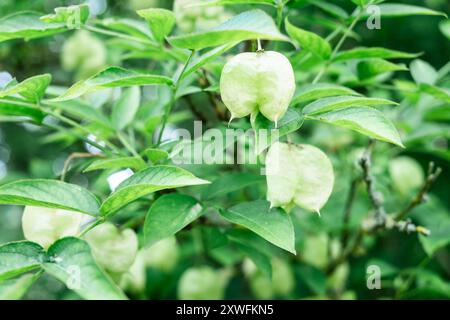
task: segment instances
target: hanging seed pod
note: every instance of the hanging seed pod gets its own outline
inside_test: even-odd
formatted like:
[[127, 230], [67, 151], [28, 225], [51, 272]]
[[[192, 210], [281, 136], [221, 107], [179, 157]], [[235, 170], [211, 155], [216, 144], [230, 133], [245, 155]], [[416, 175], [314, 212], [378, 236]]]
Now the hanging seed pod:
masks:
[[112, 274], [119, 274], [128, 271], [135, 259], [138, 249], [138, 240], [135, 232], [131, 229], [126, 229], [121, 231], [111, 223], [103, 223], [86, 234], [85, 238], [91, 247], [93, 255], [98, 264], [108, 272]]
[[254, 53], [247, 52], [239, 54], [234, 57], [224, 66], [220, 81], [220, 89], [223, 102], [231, 113], [231, 118], [241, 118], [255, 113], [260, 112], [267, 118], [272, 121], [278, 121], [285, 113], [290, 103], [295, 91], [295, 79], [292, 67], [288, 59], [283, 55], [277, 52], [271, 51], [259, 51]]
[[25, 238], [30, 241], [36, 242], [46, 249], [58, 239], [69, 236], [76, 236], [80, 231], [83, 215], [83, 214], [71, 211], [30, 206], [26, 206], [23, 213], [22, 220], [22, 227]]
[[269, 149], [266, 159], [266, 170], [268, 191], [267, 192], [267, 199], [270, 201], [272, 206], [284, 207], [288, 210], [295, 204], [304, 209], [318, 213], [327, 201], [332, 191], [334, 180], [334, 175], [332, 165], [328, 157], [319, 149], [313, 146], [304, 144], [298, 145], [276, 142]]

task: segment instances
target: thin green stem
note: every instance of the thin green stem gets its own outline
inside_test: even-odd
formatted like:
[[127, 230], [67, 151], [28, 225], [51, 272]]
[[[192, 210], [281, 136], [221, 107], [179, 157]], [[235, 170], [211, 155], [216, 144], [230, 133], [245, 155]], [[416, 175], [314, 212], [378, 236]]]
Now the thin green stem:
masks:
[[84, 136], [75, 132], [71, 131], [69, 131], [65, 128], [57, 125], [54, 125], [46, 123], [42, 123], [42, 126], [46, 127], [55, 131], [65, 132], [66, 133], [75, 137], [92, 146], [100, 150], [106, 154], [111, 155], [111, 151], [107, 149], [103, 146], [92, 140], [88, 139]]
[[122, 132], [117, 132], [117, 136], [120, 141], [123, 145], [132, 155], [136, 157], [141, 158], [141, 157], [134, 147], [129, 142]]
[[[282, 1], [280, 1], [277, 6], [277, 10], [276, 21], [277, 27], [280, 31], [282, 23], [283, 19], [283, 12], [285, 3]], [[276, 42], [275, 45], [276, 52], [279, 46], [279, 42]]]
[[160, 46], [159, 45], [152, 41], [137, 37], [132, 36], [125, 34], [109, 30], [93, 26], [87, 25], [85, 25], [84, 28], [86, 30], [102, 34], [118, 38], [120, 38], [137, 42], [145, 44], [154, 46], [155, 48]]
[[[65, 123], [89, 135], [91, 132], [86, 128], [79, 124], [75, 121], [71, 119], [66, 117], [59, 113], [52, 110], [53, 106], [48, 104], [44, 103], [35, 104], [24, 101], [3, 99], [0, 99], [0, 102], [14, 104], [20, 106], [24, 106], [39, 109]], [[100, 145], [96, 142], [79, 135], [76, 136], [81, 139], [87, 143], [99, 149], [108, 154], [110, 154], [113, 152], [118, 153], [122, 152], [113, 144], [108, 141], [104, 141], [106, 146], [111, 149], [111, 151]], [[62, 127], [53, 126], [43, 123], [42, 125], [53, 129], [57, 128], [58, 131], [61, 131]]]
[[363, 15], [365, 10], [362, 8], [355, 17], [350, 25], [344, 32], [331, 54], [329, 60], [324, 64], [319, 72], [312, 82], [314, 84], [318, 82], [325, 73], [332, 62], [334, 58], [348, 37], [350, 33], [356, 25]]
[[101, 218], [98, 218], [90, 225], [83, 230], [78, 236], [80, 238], [82, 237], [97, 226], [105, 222], [107, 220], [103, 217], [99, 217]]
[[167, 121], [174, 105], [176, 100], [176, 95], [179, 88], [180, 83], [183, 77], [184, 72], [186, 71], [187, 67], [192, 59], [196, 52], [197, 51], [193, 50], [192, 51], [184, 65], [183, 68], [176, 78], [174, 82], [174, 84], [172, 92], [172, 96], [169, 103], [166, 105], [161, 127], [158, 134], [157, 144], [158, 146], [161, 142], [162, 136], [167, 123]]
[[[55, 112], [48, 107], [42, 107], [43, 111], [49, 114], [63, 122], [73, 127], [78, 129], [86, 134], [92, 134], [88, 129], [79, 124], [75, 121], [71, 119], [64, 116], [57, 112]], [[116, 153], [122, 153], [117, 147], [108, 141], [107, 140], [103, 140], [106, 146]], [[106, 149], [103, 147], [99, 148], [99, 149], [105, 152]], [[108, 154], [111, 154], [111, 151], [107, 151]], [[86, 139], [89, 143], [90, 139]], [[91, 142], [90, 144], [93, 145]]]

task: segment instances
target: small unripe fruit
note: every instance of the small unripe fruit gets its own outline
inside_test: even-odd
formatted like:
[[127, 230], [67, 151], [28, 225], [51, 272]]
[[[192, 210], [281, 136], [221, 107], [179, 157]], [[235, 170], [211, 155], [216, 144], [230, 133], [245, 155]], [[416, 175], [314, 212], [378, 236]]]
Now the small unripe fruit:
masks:
[[198, 31], [207, 30], [217, 26], [231, 17], [231, 15], [220, 6], [194, 6], [203, 0], [175, 0], [174, 3], [173, 10], [177, 23], [178, 28], [187, 33]]
[[290, 265], [285, 261], [280, 259], [274, 258], [272, 261], [272, 275], [273, 289], [275, 294], [281, 296], [286, 296], [290, 294], [293, 290], [295, 286], [295, 280], [293, 271]]
[[253, 53], [249, 52], [239, 54], [234, 57], [224, 66], [220, 81], [220, 88], [222, 100], [230, 112], [233, 119], [247, 116], [259, 112], [272, 121], [278, 121], [285, 113], [290, 103], [295, 91], [295, 79], [292, 66], [287, 58], [283, 55], [277, 52], [271, 51], [260, 51]]
[[169, 238], [163, 239], [157, 242], [151, 246], [142, 250], [142, 256], [146, 265], [162, 271], [169, 272], [174, 268], [178, 261], [178, 245], [174, 236]]
[[75, 236], [80, 232], [83, 214], [76, 212], [59, 209], [54, 209], [30, 206], [26, 206], [23, 213], [22, 220], [22, 227], [25, 238], [30, 241], [36, 242], [46, 249], [57, 240], [64, 237]]
[[244, 272], [249, 281], [250, 288], [255, 298], [263, 300], [271, 299], [275, 296], [287, 297], [292, 292], [295, 286], [295, 279], [293, 271], [290, 265], [286, 261], [276, 258], [272, 258], [272, 279], [265, 275], [259, 270], [256, 267], [252, 261], [248, 259], [244, 260], [243, 266]]
[[271, 203], [272, 206], [290, 208], [295, 204], [304, 209], [318, 213], [328, 199], [331, 194], [334, 182], [334, 175], [332, 165], [328, 157], [319, 149], [313, 146], [304, 144], [298, 145], [276, 142], [270, 147], [266, 158], [267, 192], [267, 198]]
[[305, 239], [303, 250], [301, 250], [301, 257], [303, 261], [318, 268], [324, 268], [327, 264], [329, 259], [328, 257], [329, 239], [327, 233], [322, 233], [320, 234], [307, 236]]
[[219, 300], [224, 299], [225, 289], [228, 282], [229, 274], [226, 270], [217, 271], [209, 267], [193, 267], [184, 272], [178, 284], [178, 297], [182, 300]]
[[68, 71], [77, 71], [76, 78], [79, 79], [83, 79], [91, 76], [106, 66], [107, 55], [107, 51], [105, 46], [101, 40], [97, 38], [87, 31], [83, 30], [79, 30], [64, 43], [61, 54], [61, 57], [63, 68]]
[[394, 188], [398, 191], [404, 196], [408, 195], [412, 192], [419, 188], [424, 182], [424, 173], [422, 168], [418, 162], [414, 159], [406, 156], [400, 156], [390, 161], [389, 166], [389, 171], [392, 181]]
[[131, 229], [126, 229], [121, 231], [111, 223], [103, 223], [87, 233], [85, 237], [91, 248], [94, 257], [97, 262], [103, 269], [112, 274], [119, 274], [128, 271], [135, 259], [138, 249], [138, 240], [135, 232]]

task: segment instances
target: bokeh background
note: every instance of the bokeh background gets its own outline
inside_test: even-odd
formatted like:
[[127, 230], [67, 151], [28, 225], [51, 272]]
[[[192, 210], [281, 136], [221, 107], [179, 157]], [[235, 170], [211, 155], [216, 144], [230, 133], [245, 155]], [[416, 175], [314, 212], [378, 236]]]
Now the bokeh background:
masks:
[[[404, 198], [395, 186], [403, 181], [393, 181], [389, 169], [389, 162], [395, 157], [402, 155], [415, 159], [424, 174], [430, 161], [443, 168], [442, 175], [433, 187], [428, 202], [414, 211], [412, 218], [438, 233], [439, 248], [430, 258], [418, 236], [387, 232], [381, 239], [367, 238], [366, 246], [370, 251], [360, 252], [334, 280], [319, 272], [333, 245], [332, 235], [339, 226], [336, 217], [341, 210], [352, 174], [351, 157], [366, 144], [366, 140], [346, 131], [321, 125], [303, 127], [301, 140], [314, 142], [331, 153], [338, 172], [338, 178], [333, 197], [322, 213], [322, 220], [299, 212], [297, 226], [300, 231], [299, 246], [304, 249], [301, 263], [293, 258], [285, 258], [293, 268], [295, 277], [295, 298], [334, 298], [324, 293], [336, 282], [344, 281], [346, 290], [338, 297], [363, 299], [380, 298], [450, 298], [450, 253], [448, 244], [450, 237], [450, 152], [448, 148], [450, 121], [450, 105], [446, 104], [433, 124], [437, 127], [425, 134], [419, 130], [430, 126], [423, 117], [419, 120], [412, 118], [423, 111], [423, 97], [394, 90], [379, 88], [358, 88], [367, 94], [387, 97], [404, 102], [396, 117], [401, 125], [413, 127], [416, 138], [410, 139], [405, 150], [395, 151], [381, 147], [374, 155], [374, 171], [388, 206], [396, 207], [406, 203], [413, 193], [407, 189]], [[153, 59], [126, 59], [110, 38], [89, 34], [69, 32], [27, 42], [20, 40], [0, 43], [0, 84], [8, 79], [8, 74], [20, 80], [41, 73], [52, 73], [54, 85], [69, 86], [75, 81], [88, 76], [108, 65], [120, 65], [133, 68], [150, 69], [159, 62]], [[30, 124], [11, 122], [0, 122], [0, 184], [22, 178], [58, 178], [68, 154], [85, 148], [82, 143]], [[442, 19], [431, 16], [415, 16], [383, 20], [381, 30], [369, 30], [361, 23], [355, 29], [360, 45], [384, 47], [409, 52], [423, 52], [421, 58], [438, 70], [450, 61], [450, 41], [442, 32]], [[147, 274], [149, 281], [145, 292], [135, 297], [157, 299], [176, 298], [176, 286], [180, 275], [190, 263], [189, 250], [194, 250], [187, 245], [182, 247], [175, 269], [169, 274], [149, 268]], [[90, 0], [92, 14], [103, 18], [115, 16], [137, 18], [135, 10], [154, 5], [155, 1], [143, 0], [122, 1]], [[85, 1], [32, 0], [1, 0], [0, 5], [0, 16], [23, 10], [31, 10], [46, 13], [52, 12], [55, 7], [81, 3]], [[316, 22], [327, 14], [304, 1], [291, 1], [288, 8], [293, 11], [298, 25], [323, 35], [329, 31], [326, 26]], [[21, 228], [21, 206], [0, 206], [0, 243], [23, 239]], [[24, 297], [30, 299], [68, 299], [77, 297], [56, 280], [44, 275]], [[366, 290], [366, 266], [370, 264], [378, 264], [386, 271], [382, 290]], [[254, 294], [242, 276], [235, 276], [227, 288], [226, 298], [253, 298]], [[419, 5], [450, 13], [450, 2], [446, 0], [407, 0], [398, 2]], [[90, 182], [86, 175], [73, 173], [70, 177], [71, 182], [101, 189], [107, 189], [104, 177]], [[355, 208], [354, 225], [371, 208], [362, 187]], [[350, 0], [331, 1], [350, 13], [354, 5]], [[407, 71], [396, 77], [407, 86], [413, 79]], [[410, 280], [414, 282], [397, 297], [400, 287]], [[351, 48], [357, 44], [356, 39], [349, 39], [343, 48]], [[159, 7], [171, 8], [171, 0], [158, 2]], [[72, 53], [83, 49], [88, 50], [88, 58]], [[228, 9], [242, 11], [248, 6]], [[443, 85], [450, 89], [449, 78]]]

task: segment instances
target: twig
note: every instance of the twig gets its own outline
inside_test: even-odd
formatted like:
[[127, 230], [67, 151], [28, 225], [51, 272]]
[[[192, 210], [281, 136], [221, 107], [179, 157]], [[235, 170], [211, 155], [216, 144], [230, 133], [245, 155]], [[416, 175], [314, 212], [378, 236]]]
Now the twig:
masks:
[[373, 206], [375, 210], [375, 221], [378, 226], [381, 226], [385, 224], [386, 216], [386, 212], [383, 206], [382, 196], [375, 188], [375, 182], [373, 177], [370, 171], [371, 163], [371, 155], [374, 144], [374, 140], [371, 140], [359, 161], [359, 163], [363, 171], [363, 179], [366, 184], [368, 194]]
[[334, 272], [338, 266], [339, 266], [347, 260], [354, 252], [360, 245], [363, 239], [365, 234], [363, 230], [361, 228], [356, 235], [352, 243], [346, 248], [342, 251], [341, 255], [340, 255], [328, 265], [325, 271], [328, 275]]
[[428, 192], [443, 170], [439, 167], [435, 168], [435, 164], [432, 162], [429, 163], [428, 173], [427, 177], [423, 185], [419, 191], [416, 195], [407, 206], [396, 215], [394, 219], [397, 221], [404, 219], [414, 208], [426, 201], [426, 196]]
[[352, 209], [356, 194], [356, 190], [358, 182], [361, 179], [357, 178], [356, 178], [351, 181], [350, 187], [346, 201], [344, 209], [343, 220], [343, 225], [344, 229], [343, 232], [341, 239], [342, 247], [346, 247], [348, 241], [349, 235], [349, 223]]

